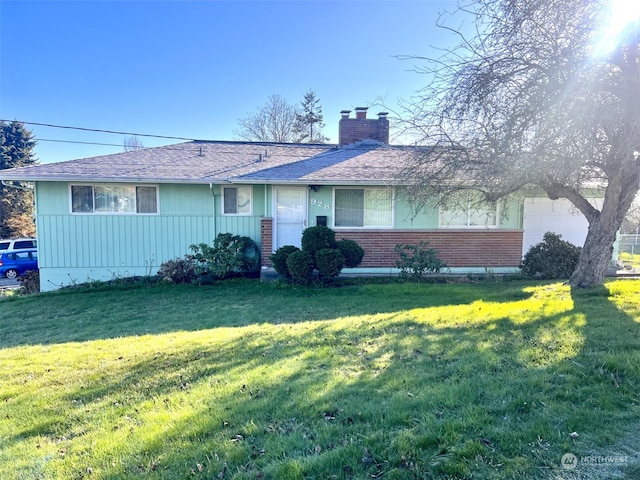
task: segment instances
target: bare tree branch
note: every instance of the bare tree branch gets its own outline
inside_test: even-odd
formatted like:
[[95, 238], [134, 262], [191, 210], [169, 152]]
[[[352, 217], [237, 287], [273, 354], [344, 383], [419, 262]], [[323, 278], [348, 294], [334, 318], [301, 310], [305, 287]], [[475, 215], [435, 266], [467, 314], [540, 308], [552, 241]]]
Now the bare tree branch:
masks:
[[[428, 83], [414, 98], [403, 103], [401, 115], [404, 131], [413, 134], [420, 144], [438, 147], [431, 149], [416, 149], [415, 158], [398, 181], [412, 185], [408, 189], [414, 202], [435, 192], [443, 197], [454, 194], [463, 186], [484, 192], [486, 198], [494, 199], [509, 195], [524, 187], [538, 188], [552, 198], [568, 198], [591, 223], [581, 260], [572, 281], [574, 286], [589, 286], [602, 283], [616, 232], [640, 185], [640, 23], [630, 24], [613, 50], [605, 53], [600, 42], [607, 30], [609, 1], [602, 0], [467, 0], [457, 13], [474, 21], [475, 33], [469, 36], [438, 21], [440, 26], [454, 33], [459, 40], [458, 46], [437, 57], [407, 57], [426, 65], [419, 70], [427, 76]], [[589, 200], [597, 188], [604, 188], [604, 202], [600, 210]]]

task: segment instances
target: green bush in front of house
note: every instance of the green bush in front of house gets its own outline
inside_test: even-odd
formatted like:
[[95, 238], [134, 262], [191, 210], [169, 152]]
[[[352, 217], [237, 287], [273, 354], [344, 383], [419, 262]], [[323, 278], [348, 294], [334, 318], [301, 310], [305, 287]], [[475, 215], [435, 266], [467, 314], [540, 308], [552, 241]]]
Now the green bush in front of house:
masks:
[[336, 242], [336, 246], [340, 251], [344, 259], [344, 266], [348, 268], [353, 268], [360, 264], [364, 256], [364, 250], [356, 241], [349, 239], [343, 239]]
[[276, 272], [281, 276], [285, 278], [290, 278], [291, 274], [287, 266], [287, 259], [289, 255], [300, 250], [298, 247], [291, 245], [286, 245], [279, 248], [269, 257]]
[[537, 244], [531, 247], [525, 255], [522, 264], [522, 273], [527, 276], [545, 279], [567, 279], [572, 275], [577, 265], [581, 252], [581, 248], [561, 239], [561, 235], [550, 232], [546, 232], [543, 237], [543, 242]]
[[[315, 226], [307, 228], [303, 231], [301, 243], [302, 249], [289, 245], [278, 248], [275, 253], [269, 257], [276, 272], [284, 278], [291, 278], [298, 283], [304, 283], [299, 280], [307, 277], [306, 259], [311, 258], [311, 271], [307, 276], [312, 277], [314, 269], [318, 271], [318, 277], [325, 279], [332, 279], [338, 276], [344, 267], [353, 268], [360, 264], [365, 252], [359, 244], [353, 240], [347, 239], [336, 241], [334, 231], [326, 226]], [[293, 261], [296, 265], [297, 273], [292, 272], [288, 259], [293, 255], [301, 252], [307, 253], [308, 257], [297, 256]]]
[[332, 249], [322, 249], [317, 251], [315, 261], [318, 272], [320, 278], [329, 280], [338, 276], [345, 264], [345, 259], [340, 250], [336, 248]]
[[310, 227], [303, 231], [301, 242], [302, 250], [307, 252], [315, 259], [316, 252], [323, 249], [329, 249], [336, 248], [336, 244], [335, 233], [332, 229], [321, 225]]
[[405, 279], [418, 280], [428, 273], [436, 273], [447, 266], [439, 257], [436, 249], [430, 248], [428, 242], [421, 242], [417, 245], [409, 244], [396, 244], [394, 250], [398, 257], [396, 265], [400, 270], [400, 278]]
[[219, 233], [211, 246], [205, 243], [189, 246], [194, 253], [187, 257], [195, 262], [197, 275], [202, 276], [211, 275], [216, 278], [223, 279], [237, 273], [242, 274], [258, 271], [260, 263], [259, 251], [255, 242], [250, 237], [235, 235], [228, 233]]
[[294, 283], [306, 284], [310, 282], [312, 278], [314, 267], [314, 262], [312, 257], [308, 252], [299, 250], [290, 254], [286, 260], [288, 270]]

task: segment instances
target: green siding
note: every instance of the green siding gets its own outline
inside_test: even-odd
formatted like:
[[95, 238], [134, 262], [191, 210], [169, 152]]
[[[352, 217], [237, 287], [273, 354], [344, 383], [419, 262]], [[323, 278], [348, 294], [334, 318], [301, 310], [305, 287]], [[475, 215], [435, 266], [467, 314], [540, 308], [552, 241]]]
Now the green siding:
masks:
[[333, 188], [322, 186], [315, 191], [310, 190], [308, 197], [309, 206], [308, 213], [308, 226], [316, 226], [316, 216], [327, 216], [327, 226], [331, 226], [333, 223]]
[[183, 256], [190, 252], [189, 245], [200, 243], [212, 243], [217, 234], [227, 232], [249, 236], [260, 245], [260, 222], [265, 206], [263, 185], [254, 187], [254, 216], [222, 216], [220, 209], [221, 199], [219, 186], [165, 184], [159, 185], [159, 215], [103, 215], [99, 214], [71, 215], [69, 209], [69, 183], [37, 182], [37, 227], [42, 290], [48, 290], [73, 283], [96, 279], [102, 280], [120, 276], [155, 274], [160, 264], [167, 260]]
[[[162, 262], [190, 253], [190, 244], [205, 243], [211, 244], [218, 233], [230, 233], [249, 236], [260, 246], [260, 221], [262, 216], [271, 217], [273, 208], [272, 199], [273, 186], [253, 185], [253, 203], [252, 216], [222, 216], [222, 187], [218, 185], [159, 184], [159, 215], [116, 215], [100, 214], [70, 215], [69, 184], [61, 182], [37, 182], [37, 227], [42, 290], [49, 290], [72, 283], [90, 280], [103, 280], [119, 276], [154, 274]], [[409, 204], [398, 194], [395, 200], [394, 229], [438, 229], [438, 210], [435, 205], [413, 216]], [[333, 186], [323, 186], [309, 193], [308, 217], [310, 226], [315, 225], [317, 215], [327, 215], [329, 227], [333, 224]], [[503, 211], [500, 228], [519, 229], [522, 225], [522, 205], [518, 200], [510, 200]]]
[[[161, 184], [159, 190], [159, 207], [161, 215], [182, 215], [186, 213], [199, 216], [211, 216], [214, 206], [214, 199], [209, 185], [191, 185], [169, 184]], [[217, 200], [219, 199], [219, 194]]]
[[37, 200], [37, 213], [45, 215], [50, 214], [69, 214], [70, 209], [69, 188], [68, 183], [54, 182], [37, 182], [36, 186]]
[[[406, 198], [397, 192], [395, 198], [394, 229], [439, 229], [439, 210], [435, 197], [426, 208], [415, 214]], [[321, 186], [315, 192], [310, 190], [309, 201], [309, 226], [316, 226], [316, 217], [325, 214], [328, 218], [328, 226], [333, 225], [333, 186]], [[522, 229], [522, 202], [517, 199], [509, 199], [501, 209], [500, 228], [507, 229]], [[377, 188], [385, 188], [384, 185]]]

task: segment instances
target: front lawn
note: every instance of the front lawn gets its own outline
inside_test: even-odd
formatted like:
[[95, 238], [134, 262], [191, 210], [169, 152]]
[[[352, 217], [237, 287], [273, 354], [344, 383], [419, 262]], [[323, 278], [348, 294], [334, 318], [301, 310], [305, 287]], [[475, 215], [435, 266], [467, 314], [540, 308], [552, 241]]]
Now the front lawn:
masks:
[[5, 479], [371, 479], [530, 479], [547, 478], [572, 479], [639, 478], [640, 372], [640, 281], [614, 281], [598, 291], [573, 291], [559, 283], [488, 282], [460, 284], [366, 284], [329, 288], [306, 288], [239, 280], [198, 287], [169, 285], [87, 288], [0, 300], [0, 478]]

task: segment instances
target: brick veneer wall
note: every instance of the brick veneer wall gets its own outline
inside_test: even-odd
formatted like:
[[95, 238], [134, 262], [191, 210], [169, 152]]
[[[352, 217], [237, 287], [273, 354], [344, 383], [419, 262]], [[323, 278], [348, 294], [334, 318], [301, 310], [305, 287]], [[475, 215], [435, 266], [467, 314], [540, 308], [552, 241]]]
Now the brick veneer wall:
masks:
[[360, 267], [395, 267], [397, 256], [393, 251], [396, 244], [417, 244], [422, 241], [429, 241], [429, 247], [439, 251], [439, 257], [450, 267], [516, 267], [520, 265], [522, 254], [523, 230], [446, 230], [381, 230], [371, 231], [355, 230], [347, 231], [341, 230], [336, 232], [336, 239], [346, 238], [354, 240], [365, 249], [365, 255]]
[[[438, 250], [440, 258], [450, 267], [519, 267], [522, 257], [523, 230], [441, 230], [336, 230], [336, 239], [348, 238], [356, 241], [366, 252], [360, 267], [395, 267], [397, 256], [394, 252], [395, 244], [417, 244], [422, 241], [429, 241], [429, 246]], [[272, 266], [268, 257], [272, 254], [272, 218], [263, 218], [261, 226], [261, 253], [263, 266]]]

